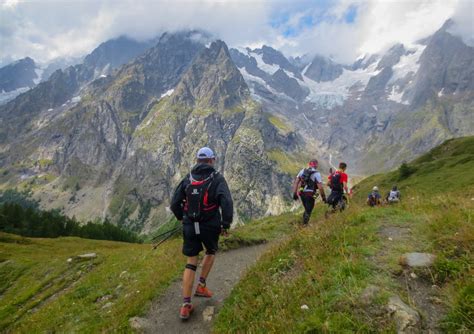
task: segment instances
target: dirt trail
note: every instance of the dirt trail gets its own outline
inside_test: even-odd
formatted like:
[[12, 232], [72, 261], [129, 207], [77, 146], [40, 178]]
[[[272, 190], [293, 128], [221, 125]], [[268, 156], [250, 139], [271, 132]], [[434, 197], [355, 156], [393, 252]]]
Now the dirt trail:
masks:
[[[441, 333], [439, 326], [439, 322], [445, 314], [446, 310], [440, 298], [439, 289], [432, 280], [429, 268], [415, 270], [406, 266], [397, 274], [394, 273], [394, 277], [399, 285], [400, 289], [404, 291], [408, 297], [408, 304], [419, 312], [421, 316], [421, 333]], [[384, 249], [374, 258], [376, 265], [382, 268], [385, 267], [386, 256], [391, 253], [396, 253], [398, 248], [401, 244], [408, 243], [416, 245], [416, 238], [412, 233], [410, 226], [403, 226], [391, 225], [388, 221], [384, 221], [379, 231], [379, 235], [386, 241]], [[414, 249], [411, 251], [418, 251], [418, 249]]]
[[[181, 279], [171, 284], [171, 285], [165, 293], [154, 301], [151, 308], [146, 317], [148, 321], [148, 326], [144, 332], [149, 333], [210, 333], [212, 326], [212, 321], [205, 321], [203, 317], [203, 311], [209, 306], [213, 306], [215, 309], [212, 319], [214, 319], [222, 306], [224, 301], [229, 295], [232, 289], [240, 279], [247, 269], [255, 263], [267, 248], [268, 244], [252, 246], [220, 253], [216, 257], [215, 263], [207, 282], [208, 287], [213, 291], [214, 295], [211, 299], [203, 298], [193, 297], [193, 304], [195, 309], [190, 319], [184, 322], [180, 320], [178, 315], [180, 306], [182, 302], [181, 289]], [[198, 279], [200, 271], [200, 267], [196, 275]]]

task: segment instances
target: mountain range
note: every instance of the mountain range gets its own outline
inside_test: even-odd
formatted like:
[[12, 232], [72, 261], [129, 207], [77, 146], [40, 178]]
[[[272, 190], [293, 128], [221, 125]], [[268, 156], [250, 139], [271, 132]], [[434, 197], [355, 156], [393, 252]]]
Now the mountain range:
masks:
[[0, 183], [2, 188], [21, 187], [30, 189], [46, 208], [61, 208], [69, 215], [82, 219], [107, 216], [117, 223], [141, 232], [150, 231], [170, 217], [168, 202], [174, 187], [190, 168], [196, 149], [207, 144], [217, 152], [217, 167], [226, 177], [234, 196], [239, 221], [270, 214], [278, 214], [291, 208], [289, 187], [293, 176], [309, 157], [319, 157], [323, 171], [341, 159], [348, 161], [350, 173], [364, 175], [377, 171], [390, 169], [449, 138], [473, 134], [474, 50], [448, 31], [452, 22], [448, 21], [433, 35], [413, 45], [396, 44], [383, 54], [366, 55], [350, 65], [339, 64], [323, 56], [288, 58], [268, 45], [257, 49], [229, 48], [226, 43], [200, 31], [166, 33], [151, 42], [137, 42], [124, 37], [103, 43], [79, 64], [58, 69], [41, 83], [33, 60], [28, 58], [0, 69], [0, 87], [4, 92], [25, 88], [24, 92], [0, 107]]

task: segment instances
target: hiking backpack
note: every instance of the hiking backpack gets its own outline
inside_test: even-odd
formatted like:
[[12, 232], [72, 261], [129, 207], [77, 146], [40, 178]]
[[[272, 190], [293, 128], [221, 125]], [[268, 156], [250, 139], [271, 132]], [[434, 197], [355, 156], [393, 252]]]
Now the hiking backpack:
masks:
[[190, 173], [189, 178], [190, 183], [186, 186], [185, 190], [186, 198], [185, 208], [184, 208], [189, 219], [194, 222], [199, 222], [202, 218], [203, 213], [210, 212], [216, 210], [218, 207], [216, 203], [209, 203], [209, 190], [211, 186], [217, 172], [214, 172], [205, 179], [200, 181], [194, 179]]
[[398, 190], [396, 191], [391, 190], [389, 194], [388, 200], [390, 201], [394, 201], [399, 200], [399, 196], [400, 194]]
[[331, 190], [341, 192], [343, 191], [343, 185], [341, 181], [341, 174], [337, 172], [333, 174], [332, 173], [330, 186]]
[[314, 180], [310, 177], [316, 172], [316, 170], [308, 168], [306, 170], [305, 168], [301, 177], [302, 182], [302, 186], [306, 189], [315, 190], [316, 186], [316, 184]]

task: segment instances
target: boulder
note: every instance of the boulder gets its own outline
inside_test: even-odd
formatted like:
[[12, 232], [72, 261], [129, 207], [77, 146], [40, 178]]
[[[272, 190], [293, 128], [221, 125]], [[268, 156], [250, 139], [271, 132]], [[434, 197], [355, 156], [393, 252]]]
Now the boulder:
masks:
[[419, 333], [421, 329], [421, 321], [420, 316], [417, 311], [413, 309], [406, 304], [401, 300], [399, 296], [391, 296], [389, 300], [387, 307], [389, 313], [391, 317], [395, 322], [397, 330], [397, 333], [401, 334], [410, 333]]
[[85, 253], [87, 254], [78, 255], [77, 258], [80, 259], [84, 260], [93, 259], [97, 257], [97, 254], [95, 253]]
[[207, 306], [204, 310], [202, 314], [203, 315], [203, 319], [205, 322], [209, 322], [212, 321], [213, 316], [215, 311], [215, 307], [213, 306]]
[[139, 332], [142, 331], [146, 330], [149, 326], [150, 325], [147, 319], [139, 317], [133, 317], [129, 319], [129, 324], [132, 329]]
[[415, 252], [411, 253], [407, 253], [401, 256], [399, 260], [399, 263], [404, 266], [415, 267], [430, 267], [434, 262], [436, 258], [436, 256], [432, 254], [428, 253], [420, 253]]

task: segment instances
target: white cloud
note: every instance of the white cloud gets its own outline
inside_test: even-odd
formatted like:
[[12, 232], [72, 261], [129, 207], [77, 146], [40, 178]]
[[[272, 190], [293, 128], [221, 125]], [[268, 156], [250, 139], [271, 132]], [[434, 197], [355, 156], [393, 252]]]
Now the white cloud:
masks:
[[[413, 1], [409, 0], [393, 1], [372, 0], [368, 1], [342, 0], [327, 11], [334, 19], [325, 21], [313, 27], [307, 28], [296, 38], [298, 41], [295, 47], [295, 38], [280, 42], [280, 46], [289, 54], [294, 54], [300, 52], [317, 53], [332, 57], [339, 62], [349, 63], [362, 54], [380, 52], [398, 42], [409, 45], [432, 34], [442, 26], [445, 21], [453, 16], [457, 20], [455, 13], [457, 7], [472, 7], [472, 3], [468, 0], [447, 0]], [[460, 25], [464, 28], [455, 30], [464, 36], [472, 36], [473, 11], [456, 11], [464, 13]], [[353, 23], [348, 23], [343, 19], [350, 7], [357, 7], [357, 15]]]
[[471, 46], [474, 46], [474, 2], [468, 0], [464, 1], [460, 1], [457, 6], [454, 13], [453, 18], [455, 23], [448, 31], [453, 34], [461, 37], [465, 43]]
[[[458, 15], [462, 24], [456, 28], [456, 33], [465, 36], [472, 32], [472, 10], [470, 17], [466, 8], [473, 4], [468, 0], [452, 0], [412, 1], [408, 0], [390, 1], [370, 0], [366, 1], [342, 0], [329, 4], [305, 0], [203, 0], [199, 1], [179, 0], [86, 0], [64, 2], [31, 0], [26, 2], [15, 0], [2, 0], [0, 7], [0, 63], [6, 59], [30, 56], [36, 60], [47, 61], [60, 56], [76, 56], [86, 54], [103, 41], [124, 34], [139, 39], [153, 38], [165, 31], [197, 28], [207, 30], [231, 45], [252, 46], [267, 44], [281, 49], [288, 55], [315, 53], [332, 56], [339, 61], [348, 63], [364, 52], [376, 52], [396, 42], [410, 43], [437, 30], [447, 18]], [[354, 6], [358, 8], [354, 23], [346, 23], [343, 16]], [[301, 26], [301, 20], [312, 15], [317, 25], [313, 27]], [[289, 37], [285, 37], [284, 31], [293, 27], [297, 27], [297, 33]], [[279, 26], [271, 23], [277, 18], [287, 16]]]

